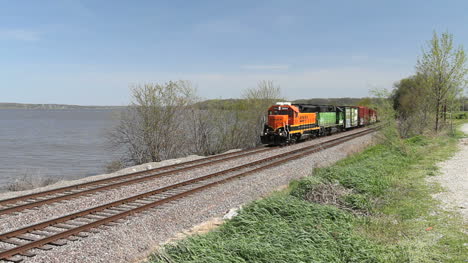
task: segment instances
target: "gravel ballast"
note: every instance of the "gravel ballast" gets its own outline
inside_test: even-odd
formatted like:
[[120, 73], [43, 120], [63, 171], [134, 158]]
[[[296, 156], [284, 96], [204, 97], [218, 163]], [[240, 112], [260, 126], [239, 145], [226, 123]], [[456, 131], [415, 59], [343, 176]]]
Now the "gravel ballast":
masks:
[[[459, 212], [463, 217], [465, 223], [468, 223], [468, 146], [468, 138], [462, 138], [459, 143], [459, 151], [450, 159], [438, 164], [440, 171], [440, 175], [427, 179], [431, 182], [439, 183], [445, 190], [434, 195], [436, 199], [440, 200], [444, 209]], [[468, 136], [468, 124], [464, 124], [460, 129]]]
[[[37, 256], [30, 258], [26, 258], [24, 262], [132, 262], [147, 255], [152, 249], [181, 232], [212, 218], [221, 216], [230, 209], [259, 198], [282, 186], [287, 185], [290, 180], [309, 175], [313, 167], [328, 165], [351, 154], [359, 151], [371, 143], [373, 135], [366, 135], [332, 148], [285, 164], [275, 168], [260, 172], [196, 194], [178, 201], [125, 220], [115, 226], [105, 227], [98, 233], [92, 234], [88, 237], [48, 251], [36, 250]], [[221, 163], [215, 167], [207, 167], [191, 173], [187, 172], [180, 175], [175, 178], [131, 186], [117, 190], [113, 190], [49, 206], [10, 217], [6, 220], [2, 216], [2, 232], [40, 220], [49, 219], [64, 214], [126, 197], [130, 192], [130, 196], [170, 183], [181, 178], [191, 178], [218, 171], [266, 157], [285, 150], [285, 147], [274, 151]], [[129, 168], [128, 172], [139, 168], [146, 169], [147, 165]], [[314, 144], [326, 139], [322, 138], [307, 143]], [[173, 160], [165, 165], [181, 160]], [[155, 168], [159, 164], [150, 164]], [[295, 145], [291, 147], [303, 147], [304, 145], [299, 146]]]

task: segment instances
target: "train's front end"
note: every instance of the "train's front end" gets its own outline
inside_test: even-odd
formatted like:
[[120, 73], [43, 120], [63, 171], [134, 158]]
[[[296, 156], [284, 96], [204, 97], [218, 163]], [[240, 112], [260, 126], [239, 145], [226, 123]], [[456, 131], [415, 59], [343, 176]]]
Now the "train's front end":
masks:
[[292, 125], [294, 120], [294, 113], [297, 112], [297, 108], [295, 106], [291, 106], [291, 103], [283, 102], [279, 102], [275, 105], [271, 106], [268, 110], [268, 118], [267, 123], [265, 123], [263, 131], [260, 137], [263, 144], [276, 145], [280, 145], [289, 143], [291, 139], [290, 132], [290, 125]]

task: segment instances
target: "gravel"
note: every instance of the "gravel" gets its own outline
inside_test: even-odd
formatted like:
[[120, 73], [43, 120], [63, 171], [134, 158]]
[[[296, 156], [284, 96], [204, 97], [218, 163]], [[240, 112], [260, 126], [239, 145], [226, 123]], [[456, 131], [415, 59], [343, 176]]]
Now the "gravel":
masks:
[[[468, 143], [468, 138], [462, 138], [459, 143], [459, 151], [450, 159], [438, 164], [441, 173], [437, 176], [428, 178], [428, 181], [438, 183], [443, 187], [445, 191], [435, 194], [434, 197], [441, 201], [441, 206], [447, 210], [459, 212], [463, 217], [464, 222], [468, 223]], [[468, 124], [464, 124], [462, 127], [462, 131], [468, 136]]]
[[[151, 251], [162, 243], [179, 233], [212, 218], [221, 216], [228, 210], [264, 196], [277, 188], [288, 184], [290, 180], [309, 175], [313, 167], [328, 165], [351, 154], [361, 150], [372, 142], [372, 135], [367, 135], [332, 148], [285, 164], [278, 167], [257, 173], [202, 192], [137, 216], [126, 219], [116, 226], [102, 228], [100, 232], [58, 248], [48, 251], [37, 250], [37, 256], [30, 258], [26, 258], [25, 262], [131, 262], [143, 258]], [[269, 152], [221, 163], [215, 166], [206, 167], [163, 179], [126, 187], [72, 200], [66, 202], [48, 206], [16, 215], [3, 217], [0, 220], [1, 232], [36, 222], [123, 198], [160, 187], [166, 184], [171, 184], [181, 179], [186, 179], [200, 176], [235, 166], [291, 149], [302, 147], [306, 144], [314, 144], [326, 139], [321, 138], [304, 144], [276, 149]], [[167, 163], [179, 162], [186, 159], [178, 159]], [[147, 164], [142, 166], [128, 169], [146, 168]], [[154, 167], [162, 164], [150, 164]]]

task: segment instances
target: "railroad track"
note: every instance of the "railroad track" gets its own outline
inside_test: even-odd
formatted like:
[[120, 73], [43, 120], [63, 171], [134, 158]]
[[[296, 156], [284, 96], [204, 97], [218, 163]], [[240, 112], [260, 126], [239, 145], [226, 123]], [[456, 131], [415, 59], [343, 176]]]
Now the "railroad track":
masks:
[[232, 180], [282, 164], [337, 145], [372, 132], [375, 129], [367, 129], [362, 131], [329, 140], [325, 142], [304, 147], [258, 160], [253, 162], [196, 178], [184, 181], [148, 192], [78, 212], [11, 231], [0, 235], [0, 242], [9, 245], [9, 249], [0, 249], [0, 259], [19, 263], [25, 257], [31, 257], [36, 255], [30, 251], [35, 248], [45, 250], [51, 249], [55, 246], [65, 245], [70, 240], [75, 240], [89, 235], [89, 233], [96, 232], [98, 227], [112, 225], [129, 216], [160, 207], [165, 204]]
[[263, 152], [274, 150], [275, 148], [260, 147], [242, 151], [228, 153], [166, 166], [152, 169], [98, 180], [64, 187], [3, 200], [0, 200], [0, 216], [13, 213], [21, 212], [25, 210], [30, 209], [44, 205], [51, 204], [109, 190], [153, 180], [170, 175], [176, 174], [193, 169], [211, 165], [223, 162], [245, 157]]
[[26, 195], [8, 199], [0, 200], [0, 216], [3, 215], [18, 212], [47, 204], [50, 204], [83, 196], [121, 187], [144, 182], [193, 169], [245, 157], [263, 152], [271, 151], [276, 148], [260, 147], [242, 151], [227, 153], [205, 158], [185, 162], [142, 171], [84, 183], [45, 191]]

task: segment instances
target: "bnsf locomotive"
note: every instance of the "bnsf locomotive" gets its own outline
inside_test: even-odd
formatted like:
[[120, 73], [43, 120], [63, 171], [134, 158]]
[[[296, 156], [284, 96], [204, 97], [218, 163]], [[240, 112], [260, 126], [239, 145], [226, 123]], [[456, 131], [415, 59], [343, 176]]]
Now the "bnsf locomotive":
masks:
[[359, 106], [343, 106], [321, 105], [299, 104], [293, 104], [286, 102], [279, 102], [275, 105], [271, 106], [268, 110], [268, 119], [261, 136], [261, 140], [263, 144], [278, 145], [293, 143], [297, 141], [319, 136], [328, 135], [334, 132], [346, 130], [371, 124], [377, 122], [377, 115], [376, 111], [367, 107]]

